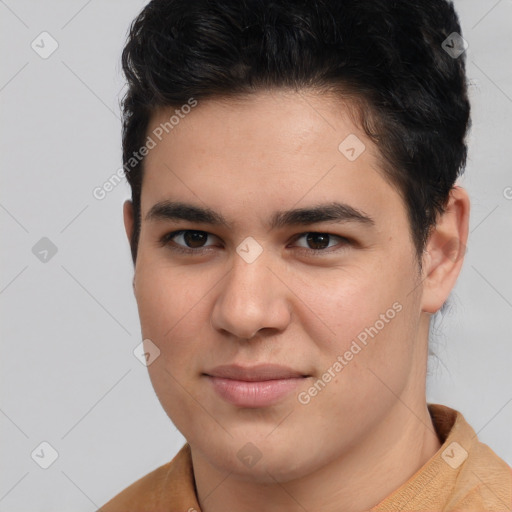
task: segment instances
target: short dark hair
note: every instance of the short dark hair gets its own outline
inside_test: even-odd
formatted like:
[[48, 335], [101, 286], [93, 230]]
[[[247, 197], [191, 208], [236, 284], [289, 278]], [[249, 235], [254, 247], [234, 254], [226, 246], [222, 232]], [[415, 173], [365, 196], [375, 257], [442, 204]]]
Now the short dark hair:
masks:
[[456, 57], [444, 49], [443, 43], [453, 33], [462, 34], [458, 17], [451, 2], [442, 0], [151, 0], [132, 23], [122, 55], [122, 66], [129, 86], [122, 101], [123, 123], [123, 166], [132, 191], [135, 221], [131, 243], [132, 259], [136, 261], [141, 219], [140, 203], [144, 159], [133, 161], [133, 154], [145, 144], [150, 118], [160, 107], [180, 107], [193, 100], [246, 96], [264, 90], [286, 87], [299, 92], [308, 89], [335, 93], [342, 99], [350, 98], [357, 107], [359, 124], [376, 144], [381, 154], [384, 175], [399, 191], [407, 208], [413, 241], [419, 258], [439, 213], [444, 211], [450, 191], [466, 164], [467, 148], [464, 138], [471, 123], [465, 69], [465, 54]]

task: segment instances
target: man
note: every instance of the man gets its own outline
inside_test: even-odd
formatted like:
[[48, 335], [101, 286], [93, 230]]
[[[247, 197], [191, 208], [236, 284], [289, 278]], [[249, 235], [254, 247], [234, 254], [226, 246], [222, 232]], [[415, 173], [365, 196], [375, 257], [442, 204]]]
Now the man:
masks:
[[455, 183], [467, 160], [465, 138], [470, 121], [461, 30], [452, 5], [443, 0], [413, 2], [380, 0], [252, 1], [155, 0], [148, 4], [132, 25], [122, 61], [129, 88], [124, 100], [123, 159], [133, 198], [124, 204], [124, 218], [135, 267], [134, 284], [150, 378], [163, 409], [188, 441], [172, 461], [135, 482], [103, 507], [102, 511], [272, 511], [511, 510], [512, 504], [512, 469], [479, 439], [460, 413], [442, 405], [426, 403], [425, 386], [430, 318], [444, 305], [460, 273], [468, 234], [469, 204], [468, 194]]

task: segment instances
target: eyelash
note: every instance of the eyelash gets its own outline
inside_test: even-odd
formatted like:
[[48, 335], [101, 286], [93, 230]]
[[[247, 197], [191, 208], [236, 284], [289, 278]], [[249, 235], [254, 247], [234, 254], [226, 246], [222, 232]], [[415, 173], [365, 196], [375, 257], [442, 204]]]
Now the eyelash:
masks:
[[[185, 230], [179, 230], [165, 234], [160, 240], [160, 244], [162, 247], [167, 246], [172, 250], [183, 254], [192, 255], [202, 255], [210, 251], [213, 246], [208, 246], [196, 249], [183, 247], [178, 245], [174, 246], [169, 243], [174, 242], [173, 238], [185, 233], [204, 233], [208, 235], [216, 236], [204, 231], [187, 229]], [[342, 236], [324, 232], [308, 231], [295, 235], [292, 242], [295, 242], [306, 235], [311, 234], [319, 234], [337, 238], [341, 240], [343, 244], [343, 246], [351, 243], [350, 240]], [[301, 251], [305, 251], [311, 255], [320, 256], [324, 253], [328, 254], [342, 250], [344, 247], [339, 248], [335, 250], [328, 250], [333, 248], [319, 249], [311, 249], [303, 247], [298, 247]]]

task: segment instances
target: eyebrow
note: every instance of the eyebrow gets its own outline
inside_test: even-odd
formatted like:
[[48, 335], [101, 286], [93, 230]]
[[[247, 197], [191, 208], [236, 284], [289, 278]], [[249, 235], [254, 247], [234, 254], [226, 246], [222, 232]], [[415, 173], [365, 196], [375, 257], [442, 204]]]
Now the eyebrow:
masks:
[[[336, 202], [317, 205], [308, 207], [275, 212], [270, 219], [269, 225], [271, 229], [279, 228], [296, 225], [309, 225], [322, 222], [355, 222], [365, 225], [372, 226], [376, 223], [368, 214], [347, 204]], [[181, 202], [167, 200], [159, 202], [152, 206], [145, 218], [146, 221], [161, 220], [180, 220], [217, 226], [222, 225], [231, 230], [233, 226], [223, 215], [211, 209]]]

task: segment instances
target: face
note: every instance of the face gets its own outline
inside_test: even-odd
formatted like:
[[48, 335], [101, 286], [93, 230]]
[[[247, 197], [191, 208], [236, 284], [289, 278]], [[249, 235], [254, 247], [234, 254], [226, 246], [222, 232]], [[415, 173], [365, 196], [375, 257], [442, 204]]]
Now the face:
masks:
[[[214, 467], [254, 481], [287, 481], [307, 474], [342, 456], [348, 457], [374, 435], [399, 400], [416, 400], [423, 390], [426, 361], [426, 326], [421, 308], [422, 287], [406, 209], [398, 193], [381, 174], [378, 149], [353, 122], [346, 107], [337, 99], [314, 93], [261, 92], [243, 100], [206, 100], [190, 110], [146, 156], [141, 201], [142, 220], [134, 282], [143, 336], [161, 351], [147, 369], [162, 406], [198, 456]], [[175, 109], [162, 110], [152, 118], [148, 134], [170, 118]], [[249, 372], [226, 374], [218, 369], [225, 364]], [[128, 204], [125, 208], [127, 230], [131, 226]], [[266, 365], [281, 365], [282, 369], [265, 369]], [[178, 202], [193, 208], [175, 208]]]

